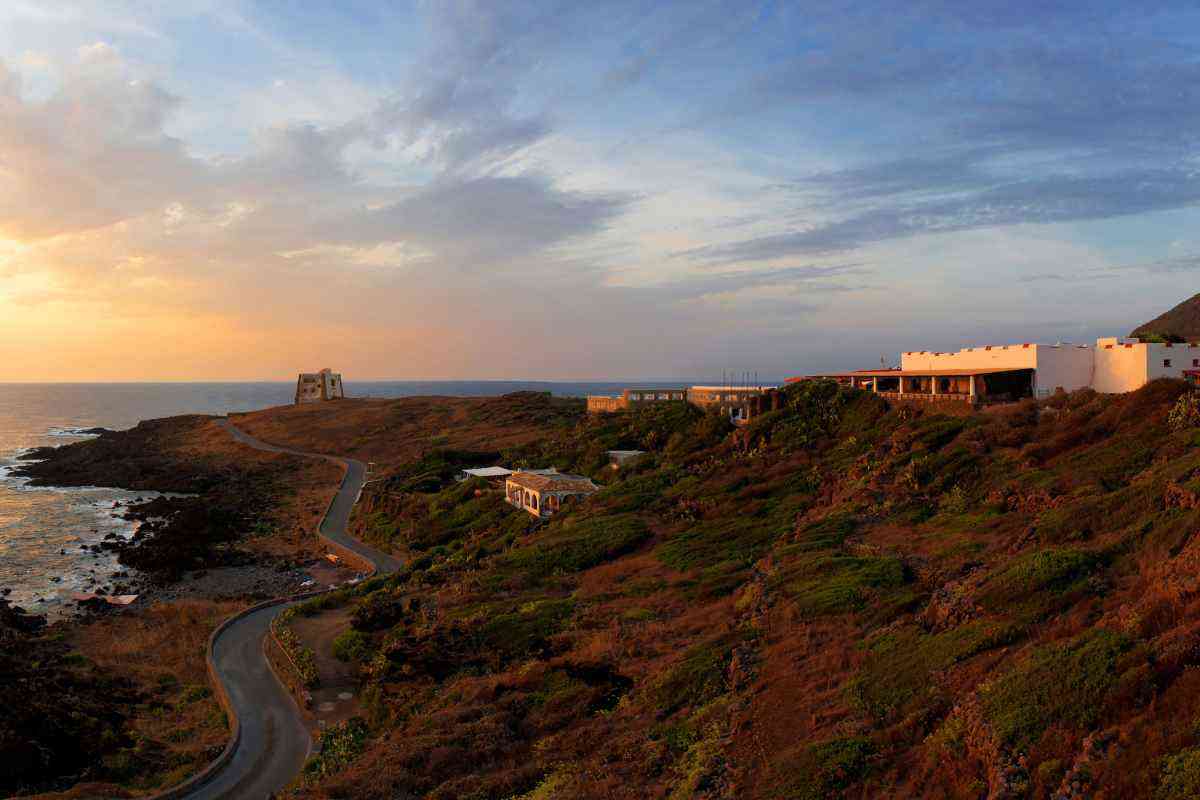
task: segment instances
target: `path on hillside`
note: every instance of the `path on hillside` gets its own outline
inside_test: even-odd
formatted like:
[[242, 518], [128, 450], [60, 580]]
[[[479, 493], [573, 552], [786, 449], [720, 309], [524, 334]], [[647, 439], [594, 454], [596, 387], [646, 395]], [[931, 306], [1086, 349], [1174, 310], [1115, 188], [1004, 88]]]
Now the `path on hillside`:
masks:
[[[213, 658], [218, 676], [240, 721], [240, 735], [231, 759], [208, 780], [176, 797], [192, 800], [218, 800], [225, 797], [240, 800], [264, 800], [291, 782], [300, 771], [311, 750], [311, 739], [293, 697], [279, 684], [267, 662], [263, 642], [273, 619], [296, 601], [286, 601], [257, 610], [225, 627], [213, 643]], [[346, 466], [346, 475], [320, 526], [320, 535], [374, 562], [379, 574], [394, 572], [401, 565], [397, 559], [349, 536], [345, 530], [352, 510], [365, 481], [366, 466], [360, 461], [294, 450], [262, 442], [235, 427], [228, 419], [219, 422], [237, 441], [260, 450], [328, 460]]]

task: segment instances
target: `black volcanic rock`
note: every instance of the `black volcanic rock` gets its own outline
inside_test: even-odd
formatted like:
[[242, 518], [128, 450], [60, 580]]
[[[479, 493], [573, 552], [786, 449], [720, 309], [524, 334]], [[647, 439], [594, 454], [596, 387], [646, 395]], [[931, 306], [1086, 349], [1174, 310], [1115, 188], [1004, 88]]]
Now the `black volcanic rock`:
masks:
[[1196, 294], [1158, 317], [1136, 328], [1129, 336], [1145, 339], [1160, 339], [1168, 341], [1191, 341], [1200, 340], [1200, 294]]

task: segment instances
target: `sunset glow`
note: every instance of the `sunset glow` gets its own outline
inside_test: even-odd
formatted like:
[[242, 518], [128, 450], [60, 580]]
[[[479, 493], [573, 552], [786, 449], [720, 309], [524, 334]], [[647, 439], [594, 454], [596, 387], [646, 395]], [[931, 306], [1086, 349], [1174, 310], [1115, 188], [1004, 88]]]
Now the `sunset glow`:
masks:
[[[5, 3], [0, 14], [0, 354], [26, 380], [287, 379], [301, 367], [337, 363], [349, 379], [703, 377], [733, 366], [776, 375], [891, 357], [902, 347], [946, 348], [1008, 340], [1076, 340], [1123, 332], [1195, 288], [1183, 285], [1200, 260], [1197, 155], [1187, 133], [1194, 124], [1198, 14], [1188, 3], [1162, 3], [1158, 14], [1127, 18], [1118, 3], [1107, 16], [1040, 4], [936, 4], [935, 18], [877, 3], [804, 5], [732, 3], [544, 7], [538, 3], [291, 4], [268, 15], [254, 4], [223, 0], [159, 3]], [[1115, 30], [1124, 35], [1119, 51], [1103, 46]], [[1070, 31], [1050, 52], [1043, 37]]]

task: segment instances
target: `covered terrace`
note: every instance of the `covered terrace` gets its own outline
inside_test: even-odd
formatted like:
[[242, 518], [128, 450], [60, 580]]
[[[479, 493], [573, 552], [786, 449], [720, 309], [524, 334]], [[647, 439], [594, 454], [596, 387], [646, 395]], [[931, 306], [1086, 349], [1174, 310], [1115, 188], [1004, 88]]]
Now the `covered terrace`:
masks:
[[847, 383], [853, 387], [873, 391], [893, 399], [920, 401], [960, 401], [975, 404], [1016, 400], [1033, 395], [1034, 369], [980, 369], [912, 370], [891, 369], [865, 370], [829, 376]]

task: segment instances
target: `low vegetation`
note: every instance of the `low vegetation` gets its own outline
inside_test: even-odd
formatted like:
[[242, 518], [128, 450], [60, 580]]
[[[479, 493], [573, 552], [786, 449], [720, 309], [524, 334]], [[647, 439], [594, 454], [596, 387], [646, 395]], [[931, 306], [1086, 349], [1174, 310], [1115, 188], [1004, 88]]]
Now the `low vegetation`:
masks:
[[[821, 798], [845, 796], [1055, 797], [1064, 781], [1084, 796], [1185, 796], [1194, 790], [1200, 730], [1187, 708], [1200, 697], [1189, 621], [1200, 608], [1200, 544], [1190, 545], [1200, 517], [1200, 423], [1186, 386], [1161, 380], [1132, 395], [1108, 397], [1085, 391], [966, 417], [943, 417], [920, 408], [890, 408], [875, 396], [816, 381], [786, 389], [786, 406], [735, 432], [724, 419], [679, 403], [577, 420], [519, 446], [496, 449], [502, 463], [552, 466], [589, 475], [605, 487], [596, 496], [543, 524], [512, 508], [485, 482], [453, 482], [460, 451], [431, 449], [381, 482], [354, 520], [363, 535], [407, 547], [412, 556], [401, 573], [339, 596], [353, 625], [337, 646], [356, 662], [372, 705], [361, 753], [333, 770], [317, 764], [301, 794], [313, 797], [674, 797]], [[647, 449], [649, 455], [618, 471], [608, 468], [605, 449]]]
[[[677, 403], [593, 417], [539, 395], [488, 405], [426, 402], [419, 446], [383, 447], [410, 424], [388, 417], [381, 442], [355, 444], [381, 465], [352, 522], [357, 534], [407, 553], [401, 571], [315, 598], [288, 613], [321, 614], [336, 607], [347, 626], [329, 646], [358, 674], [362, 717], [331, 729], [293, 792], [307, 798], [836, 798], [925, 796], [941, 798], [1186, 797], [1200, 785], [1200, 625], [1200, 426], [1189, 386], [1158, 380], [1130, 395], [1106, 396], [1086, 391], [950, 418], [923, 408], [889, 407], [877, 396], [818, 381], [787, 387], [784, 406], [735, 431], [723, 417]], [[545, 522], [512, 508], [487, 481], [454, 481], [458, 468], [482, 462], [566, 469], [593, 477], [604, 490]], [[334, 453], [356, 429], [325, 410], [289, 412], [295, 436]], [[487, 440], [453, 429], [455, 418], [479, 432], [508, 424], [537, 434]], [[643, 449], [648, 454], [620, 470], [609, 468], [607, 449]]]

